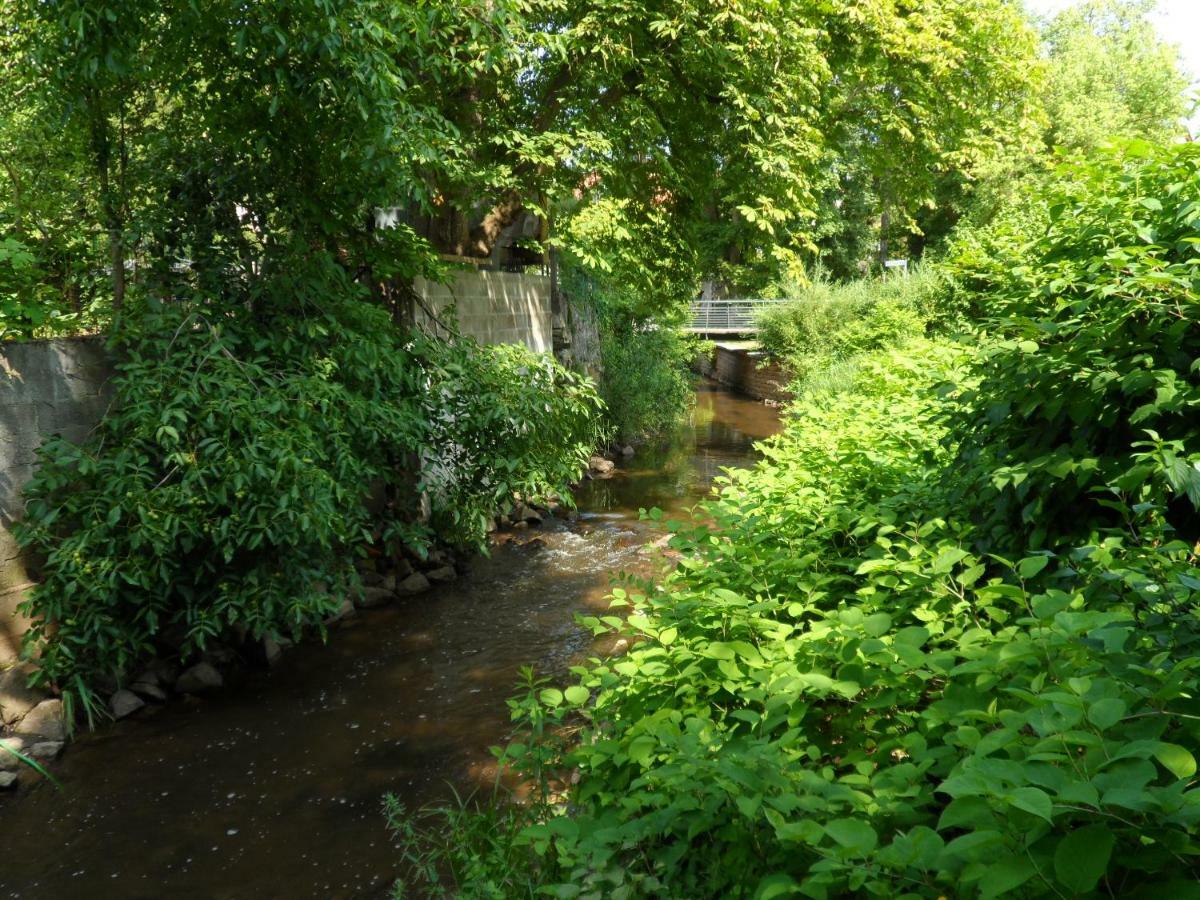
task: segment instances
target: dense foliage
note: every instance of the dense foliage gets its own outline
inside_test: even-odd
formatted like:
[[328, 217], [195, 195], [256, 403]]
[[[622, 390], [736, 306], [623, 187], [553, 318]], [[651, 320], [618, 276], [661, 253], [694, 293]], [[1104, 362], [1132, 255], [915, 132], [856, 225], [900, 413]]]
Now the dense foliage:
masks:
[[[132, 669], [166, 641], [187, 657], [232, 634], [293, 635], [326, 619], [361, 588], [355, 564], [369, 545], [390, 554], [402, 547], [423, 554], [434, 536], [471, 547], [482, 540], [488, 518], [517, 493], [532, 498], [559, 491], [577, 476], [600, 437], [601, 403], [584, 379], [521, 347], [479, 348], [466, 339], [438, 341], [394, 328], [384, 311], [355, 299], [337, 301], [337, 284], [327, 284], [328, 294], [297, 317], [292, 296], [260, 298], [255, 317], [239, 316], [213, 303], [172, 303], [151, 309], [114, 336], [120, 349], [115, 404], [91, 439], [79, 446], [57, 438], [42, 447], [40, 468], [25, 490], [29, 515], [18, 531], [25, 545], [43, 559], [41, 580], [24, 607], [36, 622], [28, 640], [39, 656], [38, 680], [56, 684], [87, 704], [96, 678], [137, 674]], [[420, 494], [429, 503], [428, 520], [420, 521]]]
[[1179, 48], [1161, 37], [1148, 16], [1155, 6], [1154, 0], [1087, 0], [1059, 13], [1042, 29], [1046, 53], [1046, 75], [1043, 96], [1047, 126], [1045, 136], [1046, 146], [1072, 151], [1095, 151], [1108, 140], [1139, 138], [1166, 142], [1179, 132], [1179, 122], [1186, 112], [1185, 92], [1189, 81], [1180, 69]]
[[949, 327], [956, 318], [947, 298], [946, 285], [939, 271], [923, 268], [912, 275], [903, 274], [843, 283], [832, 282], [821, 276], [806, 284], [784, 284], [780, 290], [787, 302], [765, 307], [758, 317], [758, 339], [764, 352], [785, 366], [793, 378], [793, 391], [853, 383], [858, 359], [865, 354], [903, 344], [932, 330]]
[[[726, 4], [699, 0], [626, 0], [388, 3], [370, 0], [238, 4], [136, 3], [84, 0], [49, 5], [19, 0], [6, 5], [0, 37], [0, 240], [18, 241], [33, 260], [41, 293], [9, 287], [0, 259], [0, 308], [6, 333], [44, 334], [102, 326], [115, 306], [174, 289], [173, 266], [211, 273], [255, 258], [295, 236], [361, 264], [368, 214], [377, 207], [399, 210], [415, 249], [487, 258], [516, 240], [528, 240], [535, 255], [552, 242], [574, 252], [572, 219], [590, 214], [631, 233], [651, 229], [689, 247], [699, 274], [752, 284], [786, 269], [828, 229], [812, 217], [837, 218], [836, 195], [884, 197], [898, 217], [922, 207], [946, 172], [968, 176], [1010, 144], [1029, 114], [1034, 34], [1009, 0], [826, 3], [812, 0]], [[634, 248], [651, 271], [658, 256], [653, 243]], [[526, 214], [540, 218], [532, 232], [523, 231]]]
[[[660, 584], [613, 594], [614, 617], [587, 620], [597, 631], [622, 630], [638, 638], [627, 656], [590, 662], [569, 688], [532, 688], [513, 707], [529, 738], [506, 749], [509, 760], [552, 791], [518, 823], [528, 848], [520, 873], [561, 897], [1001, 896], [1192, 896], [1200, 847], [1200, 794], [1197, 790], [1196, 559], [1187, 528], [1200, 496], [1187, 493], [1198, 452], [1187, 414], [1195, 354], [1185, 349], [1195, 298], [1194, 249], [1200, 184], [1194, 147], [1136, 148], [1067, 170], [1047, 199], [1052, 223], [981, 302], [995, 307], [994, 333], [963, 343], [920, 339], [863, 357], [850, 387], [804, 394], [758, 470], [733, 477], [702, 519], [677, 525], [672, 545], [684, 559]], [[499, 896], [501, 858], [483, 851], [458, 887], [461, 896]], [[1038, 509], [1028, 522], [992, 507], [1015, 492]]]

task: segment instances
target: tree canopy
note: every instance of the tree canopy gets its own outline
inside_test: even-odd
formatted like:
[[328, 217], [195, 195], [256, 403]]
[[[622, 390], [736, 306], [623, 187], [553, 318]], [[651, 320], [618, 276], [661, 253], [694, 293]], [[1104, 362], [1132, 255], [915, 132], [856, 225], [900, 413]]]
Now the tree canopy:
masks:
[[[969, 173], [1014, 140], [1029, 110], [1032, 33], [1010, 0], [941, 3], [671, 0], [502, 0], [392, 4], [372, 0], [196, 5], [79, 0], [50, 6], [16, 0], [4, 32], [6, 76], [0, 98], [0, 229], [25, 246], [71, 297], [85, 290], [119, 308], [129, 290], [162, 294], [188, 287], [216, 291], [230, 271], [270, 273], [263, 261], [287, 247], [315, 247], [367, 271], [377, 263], [411, 275], [432, 252], [489, 256], [524, 213], [537, 214], [536, 253], [555, 240], [568, 252], [587, 256], [568, 222], [585, 211], [614, 218], [609, 230], [664, 229], [696, 249], [695, 272], [745, 280], [773, 275], [811, 251], [841, 197], [870, 188], [902, 217], [928, 203], [946, 172]], [[365, 236], [372, 208], [400, 207], [408, 230], [383, 253]], [[68, 262], [62, 235], [29, 226], [32, 222], [71, 223], [89, 238]], [[95, 285], [97, 269], [108, 269], [108, 285]]]

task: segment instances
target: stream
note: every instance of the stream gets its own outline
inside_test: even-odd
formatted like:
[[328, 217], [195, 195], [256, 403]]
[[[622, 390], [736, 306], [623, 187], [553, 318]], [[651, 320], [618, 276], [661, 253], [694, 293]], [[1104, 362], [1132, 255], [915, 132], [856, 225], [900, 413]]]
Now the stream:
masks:
[[179, 699], [78, 738], [51, 768], [63, 791], [44, 782], [0, 803], [0, 898], [86, 898], [383, 897], [397, 874], [398, 856], [386, 828], [380, 798], [394, 792], [409, 808], [489, 786], [496, 776], [489, 747], [502, 742], [510, 726], [505, 700], [514, 693], [520, 667], [531, 664], [540, 675], [561, 676], [570, 665], [604, 651], [574, 621], [575, 613], [602, 610], [616, 573], [649, 573], [653, 564], [644, 547], [662, 534], [655, 522], [639, 521], [639, 507], [680, 513], [703, 497], [722, 467], [748, 466], [757, 458], [752, 444], [780, 428], [775, 410], [700, 381], [692, 421], [669, 446], [620, 462], [612, 479], [587, 482], [577, 491], [578, 517], [548, 519], [541, 528], [497, 534], [490, 556], [473, 559], [467, 575], [418, 598], [384, 609], [363, 611], [332, 628], [327, 643], [308, 642], [287, 652], [273, 669], [248, 672], [233, 689], [213, 697]]

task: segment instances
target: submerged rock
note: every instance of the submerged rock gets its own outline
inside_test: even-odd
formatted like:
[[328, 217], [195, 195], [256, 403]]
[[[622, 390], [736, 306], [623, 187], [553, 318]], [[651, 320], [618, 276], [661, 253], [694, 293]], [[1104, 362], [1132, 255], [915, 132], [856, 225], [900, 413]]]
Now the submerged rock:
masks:
[[18, 734], [39, 736], [58, 741], [65, 740], [67, 732], [62, 703], [59, 699], [41, 701], [15, 726], [14, 731]]
[[132, 690], [122, 689], [113, 694], [109, 702], [109, 709], [115, 719], [122, 719], [132, 714], [145, 706], [145, 702]]
[[606, 478], [611, 476], [615, 468], [615, 463], [600, 456], [594, 456], [590, 458], [588, 465], [589, 473], [595, 478]]
[[200, 693], [219, 688], [223, 686], [223, 678], [216, 668], [207, 662], [200, 662], [183, 672], [175, 683], [175, 689], [181, 693]]
[[368, 609], [382, 607], [392, 602], [395, 598], [395, 592], [384, 587], [365, 587], [361, 596], [355, 599], [355, 606], [361, 609]]
[[164, 689], [156, 684], [140, 681], [135, 681], [129, 689], [140, 696], [149, 698], [156, 701], [163, 702], [168, 699], [168, 694]]
[[355, 614], [356, 610], [354, 603], [347, 597], [342, 602], [338, 610], [325, 621], [328, 623], [334, 623], [342, 620]]
[[452, 581], [457, 578], [457, 572], [452, 566], [446, 565], [425, 573], [425, 577], [432, 583], [444, 583]]
[[283, 648], [279, 641], [268, 635], [263, 638], [261, 643], [264, 659], [269, 666], [274, 666], [282, 658]]
[[174, 684], [179, 674], [179, 667], [172, 662], [162, 659], [155, 659], [133, 680], [137, 684], [152, 685], [161, 688], [166, 688]]
[[422, 593], [430, 589], [430, 582], [426, 575], [419, 573], [413, 573], [398, 584], [396, 593], [401, 596], [410, 596]]

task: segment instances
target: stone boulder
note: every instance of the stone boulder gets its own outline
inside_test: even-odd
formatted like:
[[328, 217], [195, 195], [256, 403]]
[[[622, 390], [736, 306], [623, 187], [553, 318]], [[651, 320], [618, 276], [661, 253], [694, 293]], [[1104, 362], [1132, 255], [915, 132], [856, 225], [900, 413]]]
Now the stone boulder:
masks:
[[8, 770], [16, 770], [24, 763], [15, 753], [22, 753], [27, 755], [28, 746], [26, 741], [20, 737], [11, 737], [0, 740], [0, 772]]
[[161, 688], [167, 688], [174, 684], [179, 675], [179, 667], [170, 661], [162, 659], [155, 659], [134, 679], [135, 683], [151, 685]]
[[22, 718], [41, 702], [47, 699], [47, 693], [29, 687], [27, 683], [28, 677], [34, 669], [28, 664], [14, 666], [0, 673], [0, 724], [11, 724]]
[[109, 709], [115, 719], [121, 719], [133, 714], [145, 706], [145, 702], [136, 693], [128, 689], [122, 689], [115, 692], [109, 700]]
[[543, 516], [536, 510], [523, 503], [517, 506], [512, 515], [514, 522], [524, 522], [533, 526], [541, 525], [543, 521]]
[[453, 566], [446, 565], [425, 573], [425, 576], [429, 582], [436, 583], [446, 583], [457, 579], [457, 573]]
[[201, 662], [184, 671], [176, 681], [175, 688], [176, 692], [191, 694], [201, 693], [217, 689], [223, 686], [223, 678], [217, 669], [207, 662]]
[[41, 741], [33, 744], [30, 748], [27, 755], [34, 760], [45, 761], [50, 761], [56, 758], [61, 752], [64, 746], [64, 741]]
[[24, 717], [13, 729], [17, 734], [43, 737], [55, 741], [62, 741], [66, 739], [67, 729], [62, 702], [56, 699], [42, 701], [25, 715]]
[[413, 596], [428, 591], [431, 585], [429, 579], [423, 573], [414, 573], [398, 583], [396, 593], [401, 596]]
[[355, 606], [360, 609], [370, 609], [384, 606], [394, 601], [395, 597], [395, 592], [384, 587], [365, 587], [361, 595], [355, 599]]
[[607, 478], [611, 476], [615, 468], [615, 463], [600, 456], [594, 456], [590, 458], [588, 466], [589, 474], [594, 478]]
[[148, 682], [138, 681], [134, 681], [130, 686], [129, 690], [142, 697], [151, 699], [160, 702], [165, 702], [168, 698], [167, 691], [157, 684], [152, 684]]
[[8, 790], [13, 788], [17, 785], [18, 777], [15, 771], [0, 771], [0, 790]]
[[263, 638], [261, 643], [264, 659], [268, 666], [275, 666], [282, 659], [283, 648], [279, 641], [272, 636], [268, 635]]
[[354, 615], [356, 611], [353, 601], [347, 598], [343, 600], [338, 610], [325, 621], [330, 624], [337, 622]]

